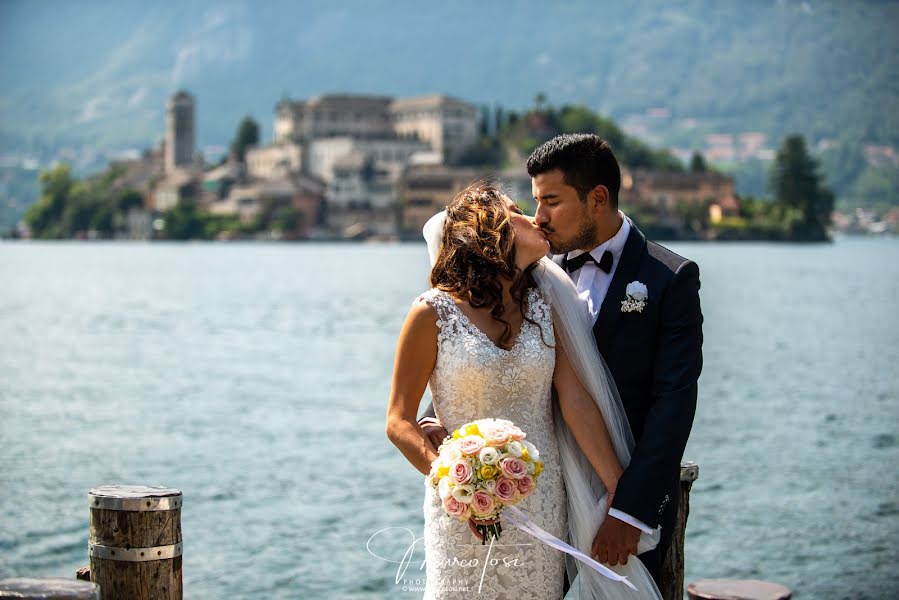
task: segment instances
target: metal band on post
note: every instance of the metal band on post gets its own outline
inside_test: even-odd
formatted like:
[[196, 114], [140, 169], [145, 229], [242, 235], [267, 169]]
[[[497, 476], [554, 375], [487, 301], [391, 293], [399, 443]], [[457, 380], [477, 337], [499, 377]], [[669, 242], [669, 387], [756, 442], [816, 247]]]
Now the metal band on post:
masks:
[[106, 546], [90, 542], [89, 549], [90, 556], [108, 560], [127, 562], [142, 562], [169, 559], [182, 555], [182, 551], [183, 547], [181, 542], [176, 544], [142, 548], [126, 548]]
[[680, 469], [680, 482], [693, 482], [698, 479], [699, 471], [699, 467], [697, 463], [690, 461], [682, 461]]
[[124, 498], [89, 496], [89, 504], [90, 508], [109, 510], [134, 512], [153, 511], [168, 511], [181, 507], [182, 500], [181, 496], [152, 498]]

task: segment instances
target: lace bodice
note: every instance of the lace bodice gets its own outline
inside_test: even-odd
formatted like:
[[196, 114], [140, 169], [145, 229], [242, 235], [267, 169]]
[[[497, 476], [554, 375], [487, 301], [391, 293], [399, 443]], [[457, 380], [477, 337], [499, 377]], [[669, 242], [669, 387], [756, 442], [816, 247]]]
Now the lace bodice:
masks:
[[[510, 350], [501, 349], [467, 318], [449, 294], [433, 289], [418, 298], [436, 309], [439, 332], [436, 364], [429, 382], [435, 413], [449, 432], [466, 422], [482, 418], [503, 418], [513, 421], [539, 449], [545, 466], [535, 493], [518, 506], [543, 528], [564, 539], [566, 535], [566, 499], [553, 424], [551, 388], [555, 357], [555, 341], [550, 308], [538, 289], [528, 291], [526, 314], [534, 323], [525, 320]], [[467, 525], [447, 517], [433, 489], [425, 485], [425, 542], [427, 565], [426, 598], [457, 598], [463, 593], [476, 594], [480, 585], [480, 598], [519, 600], [523, 598], [556, 599], [562, 596], [564, 560], [561, 553], [508, 526], [488, 557], [487, 550], [470, 532]]]
[[[420, 297], [436, 309], [438, 320], [438, 352], [436, 365], [429, 383], [434, 400], [435, 413], [448, 432], [467, 421], [482, 418], [509, 418], [526, 432], [551, 426], [551, 408], [548, 403], [538, 407], [538, 401], [549, 394], [554, 366], [554, 340], [550, 310], [537, 289], [528, 290], [526, 315], [542, 329], [525, 320], [512, 348], [508, 350], [498, 347], [461, 311], [448, 293], [433, 289]], [[514, 420], [509, 414], [519, 415]]]

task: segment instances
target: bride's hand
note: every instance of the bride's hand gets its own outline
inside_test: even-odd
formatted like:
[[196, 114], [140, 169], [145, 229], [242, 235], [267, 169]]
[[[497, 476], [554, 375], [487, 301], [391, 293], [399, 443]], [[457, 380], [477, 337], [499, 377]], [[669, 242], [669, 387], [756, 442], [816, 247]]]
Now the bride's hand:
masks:
[[482, 534], [478, 531], [477, 526], [480, 525], [485, 526], [494, 524], [500, 521], [498, 519], [494, 519], [486, 520], [476, 519], [472, 517], [468, 520], [468, 524], [469, 528], [472, 533], [479, 541], [483, 542], [484, 540]]

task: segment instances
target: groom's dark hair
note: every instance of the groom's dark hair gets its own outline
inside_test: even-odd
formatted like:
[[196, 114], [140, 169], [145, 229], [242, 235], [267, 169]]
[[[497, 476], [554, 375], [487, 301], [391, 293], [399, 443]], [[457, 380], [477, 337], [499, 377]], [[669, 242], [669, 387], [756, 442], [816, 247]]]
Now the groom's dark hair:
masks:
[[593, 134], [563, 134], [546, 142], [533, 151], [527, 162], [527, 171], [531, 177], [556, 169], [561, 169], [565, 183], [575, 188], [582, 202], [586, 201], [587, 193], [598, 185], [604, 185], [608, 190], [612, 206], [617, 209], [621, 180], [620, 167], [608, 141]]

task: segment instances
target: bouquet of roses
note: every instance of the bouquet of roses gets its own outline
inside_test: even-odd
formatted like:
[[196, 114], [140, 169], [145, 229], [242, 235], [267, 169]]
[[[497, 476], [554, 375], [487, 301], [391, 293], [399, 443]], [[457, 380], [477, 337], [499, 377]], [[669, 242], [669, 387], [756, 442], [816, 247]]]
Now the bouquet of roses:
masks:
[[426, 482], [436, 488], [447, 515], [465, 521], [472, 517], [478, 520], [496, 520], [496, 524], [476, 526], [485, 543], [490, 538], [498, 538], [502, 530], [498, 520], [503, 507], [516, 504], [533, 493], [538, 478], [543, 469], [537, 448], [525, 440], [526, 434], [510, 421], [499, 419], [481, 419], [461, 425], [441, 445]]

